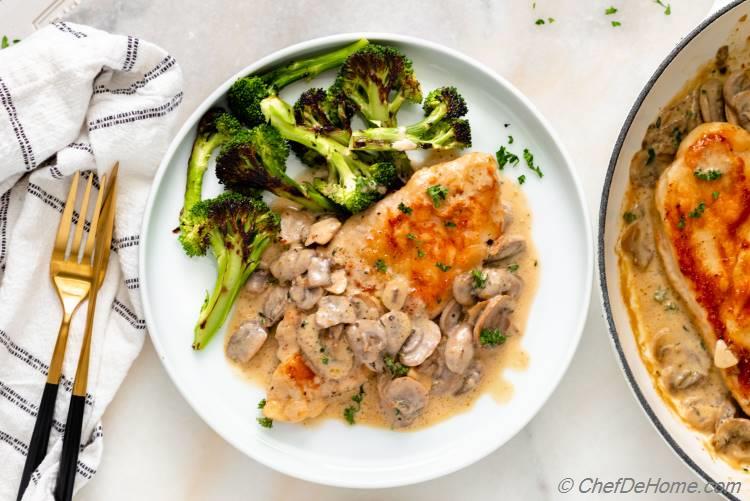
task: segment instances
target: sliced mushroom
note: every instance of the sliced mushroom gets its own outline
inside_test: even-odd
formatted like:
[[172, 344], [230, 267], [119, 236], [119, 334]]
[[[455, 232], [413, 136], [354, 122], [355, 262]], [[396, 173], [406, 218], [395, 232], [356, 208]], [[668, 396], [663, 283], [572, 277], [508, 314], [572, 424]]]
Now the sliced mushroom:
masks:
[[288, 299], [289, 288], [282, 286], [274, 285], [267, 293], [263, 307], [262, 314], [266, 322], [265, 326], [268, 328], [275, 324], [280, 320], [288, 303]]
[[671, 164], [674, 159], [674, 154], [658, 153], [650, 148], [644, 148], [635, 154], [631, 161], [629, 174], [630, 180], [635, 186], [644, 187], [653, 187], [663, 171]]
[[293, 306], [287, 307], [283, 317], [276, 328], [274, 336], [277, 342], [277, 349], [276, 354], [278, 359], [282, 362], [299, 352], [299, 348], [296, 337], [303, 318], [298, 309]]
[[329, 328], [339, 324], [346, 323], [348, 324], [353, 323], [357, 320], [356, 313], [349, 298], [341, 296], [325, 296], [320, 299], [317, 311], [315, 317], [317, 324], [320, 328]]
[[750, 90], [750, 70], [741, 70], [731, 73], [724, 83], [723, 90], [723, 98], [727, 105], [736, 109], [735, 96], [745, 91]]
[[502, 294], [515, 298], [519, 295], [522, 284], [521, 279], [516, 275], [505, 269], [500, 269], [488, 268], [483, 270], [485, 278], [484, 286], [475, 290], [476, 295], [482, 299], [487, 299]]
[[249, 292], [253, 294], [260, 294], [265, 291], [269, 284], [270, 274], [265, 270], [260, 270], [258, 269], [252, 273], [245, 285], [245, 289]]
[[699, 94], [696, 89], [662, 112], [656, 122], [649, 126], [643, 142], [644, 148], [651, 148], [657, 154], [662, 153], [670, 155], [675, 154], [683, 138], [691, 131], [701, 123], [699, 99]]
[[734, 103], [733, 110], [736, 116], [736, 123], [746, 130], [750, 130], [750, 91], [744, 91], [734, 95]]
[[451, 300], [442, 311], [439, 323], [440, 328], [443, 333], [447, 333], [460, 322], [463, 315], [463, 308], [457, 301]]
[[301, 243], [307, 238], [314, 221], [313, 215], [306, 211], [289, 209], [282, 212], [280, 218], [280, 236], [283, 243], [288, 244]]
[[715, 449], [721, 453], [734, 460], [743, 463], [750, 462], [750, 420], [742, 418], [729, 418], [719, 425], [712, 439], [712, 443]]
[[448, 369], [457, 374], [463, 374], [472, 362], [474, 355], [474, 346], [472, 329], [469, 324], [463, 323], [454, 327], [448, 334], [445, 349], [445, 359]]
[[723, 90], [723, 85], [720, 80], [713, 78], [707, 80], [701, 84], [699, 92], [699, 101], [702, 118], [704, 122], [725, 122]]
[[515, 256], [525, 251], [527, 246], [525, 238], [520, 235], [508, 234], [504, 234], [493, 243], [489, 249], [489, 253], [485, 261], [489, 263], [493, 263], [499, 261]]
[[242, 323], [229, 339], [226, 349], [226, 353], [231, 360], [241, 363], [246, 363], [252, 359], [260, 349], [268, 336], [267, 332], [257, 320], [251, 320]]
[[629, 224], [623, 231], [620, 240], [620, 245], [623, 251], [630, 255], [635, 265], [641, 269], [645, 269], [654, 257], [655, 251], [655, 244], [651, 226], [644, 217], [637, 220]]
[[486, 329], [498, 329], [505, 335], [511, 335], [513, 330], [510, 318], [515, 309], [515, 301], [508, 296], [501, 295], [488, 300], [477, 320], [474, 326], [474, 340], [479, 346], [481, 332]]
[[390, 311], [381, 316], [380, 321], [385, 331], [386, 337], [386, 350], [388, 354], [393, 355], [397, 354], [406, 340], [411, 335], [411, 321], [409, 317], [406, 313], [399, 311]]
[[315, 256], [311, 258], [309, 266], [307, 270], [307, 285], [310, 287], [326, 287], [331, 285], [332, 281], [330, 269], [330, 259]]
[[421, 318], [412, 321], [412, 332], [403, 345], [401, 349], [400, 359], [403, 364], [410, 367], [414, 367], [423, 363], [436, 349], [441, 339], [441, 334], [439, 326], [430, 320], [425, 318]]
[[305, 310], [311, 310], [323, 296], [323, 289], [319, 287], [309, 287], [304, 282], [297, 281], [289, 288], [289, 296], [300, 309]]
[[715, 58], [715, 66], [720, 74], [725, 74], [727, 70], [727, 66], [729, 55], [729, 49], [727, 45], [722, 45], [717, 51]]
[[653, 339], [651, 348], [659, 368], [660, 377], [672, 391], [684, 390], [707, 379], [710, 368], [711, 360], [696, 338], [686, 335], [681, 331], [676, 332], [668, 328], [663, 328], [657, 332]]
[[258, 268], [262, 270], [270, 270], [271, 265], [276, 262], [284, 250], [284, 246], [279, 242], [274, 242], [266, 248], [262, 255], [259, 263]]
[[353, 324], [348, 326], [345, 330], [346, 336], [357, 360], [371, 368], [377, 371], [377, 364], [386, 346], [386, 336], [384, 328], [378, 321], [372, 320], [358, 320]]
[[394, 379], [388, 383], [383, 392], [383, 406], [392, 413], [394, 426], [400, 427], [409, 425], [420, 415], [427, 403], [427, 391], [424, 386], [414, 379], [407, 376]]
[[282, 253], [274, 263], [270, 265], [270, 270], [274, 277], [283, 282], [290, 281], [305, 273], [310, 265], [312, 259], [315, 255], [314, 251], [310, 249], [306, 249], [292, 248]]
[[317, 374], [326, 379], [338, 380], [348, 375], [353, 366], [353, 355], [347, 344], [342, 339], [336, 340], [326, 331], [317, 327], [315, 315], [308, 315], [302, 322], [297, 332], [297, 342], [303, 355]]
[[465, 306], [472, 306], [476, 301], [474, 294], [474, 282], [470, 273], [464, 273], [455, 277], [452, 288], [453, 296], [458, 303]]
[[402, 309], [409, 293], [409, 284], [405, 278], [401, 277], [396, 277], [389, 281], [384, 287], [381, 296], [381, 301], [386, 308], [391, 311], [397, 311]]
[[362, 319], [375, 320], [379, 318], [382, 313], [379, 302], [377, 299], [367, 294], [359, 294], [350, 298], [358, 319]]
[[460, 395], [468, 392], [476, 388], [481, 380], [483, 373], [483, 364], [478, 360], [474, 359], [464, 374], [464, 378], [462, 386], [455, 392], [456, 395]]
[[482, 313], [487, 305], [489, 301], [482, 301], [469, 308], [466, 312], [466, 317], [465, 321], [471, 325], [475, 325], [479, 317]]
[[305, 242], [305, 246], [309, 246], [315, 244], [324, 245], [330, 242], [342, 225], [342, 223], [337, 219], [332, 217], [328, 217], [318, 221], [311, 226], [309, 233]]
[[339, 269], [331, 272], [331, 283], [325, 290], [333, 294], [343, 294], [347, 287], [347, 272], [343, 269]]

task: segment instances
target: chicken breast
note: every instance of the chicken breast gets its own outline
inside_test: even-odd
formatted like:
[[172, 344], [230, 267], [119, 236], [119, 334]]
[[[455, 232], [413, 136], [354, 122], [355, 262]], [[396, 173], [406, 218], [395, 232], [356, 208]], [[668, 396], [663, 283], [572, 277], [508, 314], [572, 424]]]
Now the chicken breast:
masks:
[[746, 413], [750, 413], [750, 221], [750, 134], [741, 128], [725, 123], [710, 123], [699, 126], [687, 135], [678, 149], [675, 160], [661, 176], [656, 187], [655, 202], [661, 223], [656, 233], [658, 251], [662, 258], [669, 280], [685, 302], [729, 390]]
[[503, 210], [501, 202], [501, 182], [495, 157], [484, 153], [469, 153], [451, 161], [431, 166], [417, 171], [403, 188], [385, 198], [363, 213], [352, 217], [345, 223], [327, 249], [333, 260], [346, 268], [349, 275], [349, 292], [355, 289], [379, 296], [386, 283], [396, 278], [405, 279], [411, 289], [405, 310], [423, 310], [430, 318], [438, 315], [450, 299], [453, 280], [458, 275], [481, 265], [491, 246], [503, 233]]

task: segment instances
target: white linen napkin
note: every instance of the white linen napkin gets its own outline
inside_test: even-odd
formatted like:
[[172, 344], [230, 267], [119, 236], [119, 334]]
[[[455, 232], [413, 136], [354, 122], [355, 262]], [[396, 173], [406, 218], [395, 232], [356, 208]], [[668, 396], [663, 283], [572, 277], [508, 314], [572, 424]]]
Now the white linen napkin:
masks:
[[[94, 476], [102, 453], [103, 435], [100, 418], [141, 348], [146, 332], [139, 302], [138, 249], [141, 220], [152, 177], [171, 136], [175, 113], [182, 100], [182, 74], [175, 60], [158, 47], [134, 37], [114, 35], [83, 26], [59, 22], [42, 29], [16, 45], [0, 51], [0, 500], [15, 498], [61, 317], [61, 306], [49, 279], [49, 262], [53, 241], [73, 172], [80, 170], [98, 174], [107, 173], [115, 161], [120, 161], [115, 228], [108, 274], [98, 296], [82, 437], [82, 447], [77, 467], [76, 490]], [[64, 427], [82, 337], [86, 307], [84, 303], [72, 322], [47, 456], [33, 476], [23, 500], [52, 500]]]

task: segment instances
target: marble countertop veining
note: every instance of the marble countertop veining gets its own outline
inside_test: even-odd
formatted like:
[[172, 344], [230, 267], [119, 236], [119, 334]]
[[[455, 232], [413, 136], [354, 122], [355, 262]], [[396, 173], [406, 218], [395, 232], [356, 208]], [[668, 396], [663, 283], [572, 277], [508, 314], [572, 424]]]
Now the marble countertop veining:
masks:
[[[183, 120], [217, 85], [249, 63], [273, 51], [310, 38], [345, 31], [386, 31], [407, 34], [438, 42], [470, 55], [502, 74], [530, 98], [553, 125], [575, 160], [593, 222], [612, 145], [639, 90], [668, 51], [707, 14], [712, 0], [673, 0], [670, 17], [651, 0], [537, 0], [535, 9], [530, 0], [380, 0], [374, 3], [325, 0], [286, 1], [258, 0], [251, 2], [191, 0], [85, 0], [67, 19], [108, 30], [135, 35], [162, 45], [179, 60], [185, 75], [185, 100], [180, 112]], [[321, 499], [330, 500], [430, 499], [435, 501], [461, 499], [572, 499], [576, 496], [557, 494], [557, 483], [564, 477], [616, 480], [620, 476], [690, 481], [696, 478], [676, 457], [656, 433], [629, 390], [613, 355], [595, 290], [582, 342], [569, 370], [555, 394], [531, 423], [505, 446], [473, 466], [425, 484], [387, 490], [363, 491], [339, 489], [315, 485], [279, 474], [242, 455], [207, 427], [178, 394], [148, 341], [104, 418], [106, 446], [99, 472], [77, 498], [82, 501], [159, 500]], [[610, 4], [620, 9], [616, 16], [603, 15]], [[539, 17], [556, 19], [553, 24], [534, 25]], [[688, 499], [717, 499], [712, 495], [695, 495]], [[623, 25], [611, 27], [613, 18]]]

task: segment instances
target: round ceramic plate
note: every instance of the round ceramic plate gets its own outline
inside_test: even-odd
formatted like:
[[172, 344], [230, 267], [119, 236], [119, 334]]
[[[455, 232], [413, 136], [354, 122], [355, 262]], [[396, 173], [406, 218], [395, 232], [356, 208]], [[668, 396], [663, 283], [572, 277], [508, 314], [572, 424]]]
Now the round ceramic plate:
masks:
[[[473, 463], [508, 441], [533, 417], [559, 383], [577, 347], [589, 302], [593, 268], [591, 231], [581, 192], [570, 160], [550, 127], [524, 96], [504, 80], [473, 60], [446, 48], [413, 38], [381, 34], [349, 34], [318, 39], [293, 46], [263, 59], [229, 79], [202, 103], [175, 138], [158, 171], [146, 210], [140, 259], [142, 297], [148, 329], [161, 360], [179, 390], [200, 416], [227, 441], [257, 461], [292, 476], [320, 483], [349, 487], [384, 487], [414, 483], [443, 475]], [[215, 273], [211, 258], [189, 259], [183, 254], [173, 232], [182, 203], [187, 163], [198, 119], [209, 107], [223, 103], [226, 91], [235, 78], [303, 56], [347, 44], [360, 37], [399, 47], [413, 60], [415, 72], [426, 91], [442, 85], [455, 85], [467, 100], [474, 139], [474, 150], [493, 152], [513, 134], [516, 154], [528, 146], [546, 175], [540, 180], [523, 165], [514, 174], [526, 173], [524, 188], [533, 212], [533, 237], [539, 253], [540, 281], [522, 343], [531, 360], [523, 372], [506, 371], [505, 376], [514, 386], [514, 395], [508, 403], [498, 404], [489, 395], [479, 399], [472, 409], [426, 429], [413, 432], [396, 432], [330, 420], [314, 426], [275, 424], [271, 430], [256, 425], [257, 405], [265, 391], [244, 379], [224, 361], [221, 332], [205, 350], [195, 353], [191, 348], [193, 326], [206, 290], [212, 287]], [[333, 73], [285, 89], [280, 95], [293, 102], [302, 90], [311, 86], [328, 86], [332, 80]], [[418, 106], [398, 116], [404, 124], [419, 116]], [[210, 175], [203, 195], [219, 192], [218, 184]], [[290, 157], [290, 173], [300, 167]]]

